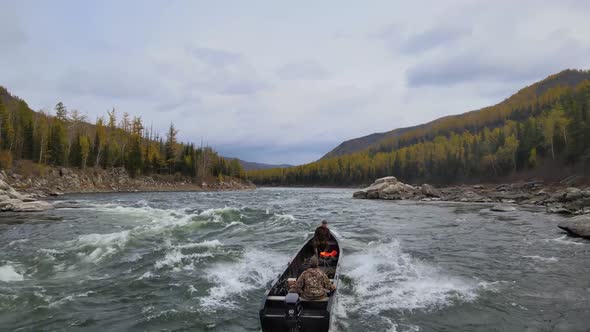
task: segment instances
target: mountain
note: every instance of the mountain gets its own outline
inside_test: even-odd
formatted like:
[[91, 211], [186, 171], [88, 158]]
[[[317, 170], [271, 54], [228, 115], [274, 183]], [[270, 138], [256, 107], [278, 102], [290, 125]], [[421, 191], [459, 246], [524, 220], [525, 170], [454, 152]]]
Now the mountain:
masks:
[[590, 71], [568, 69], [521, 89], [513, 95], [495, 105], [457, 115], [447, 116], [418, 126], [369, 135], [344, 142], [318, 161], [286, 169], [269, 169], [248, 172], [248, 177], [259, 184], [304, 185], [345, 185], [370, 183], [376, 178], [393, 174], [406, 182], [421, 181], [436, 183], [491, 181], [504, 177], [522, 174], [548, 179], [563, 176], [569, 171], [590, 173]]
[[245, 171], [260, 170], [267, 169], [271, 169], [275, 168], [279, 169], [293, 167], [293, 165], [285, 164], [269, 164], [253, 162], [246, 161], [236, 158], [227, 158], [225, 159], [231, 160], [235, 159], [239, 161], [240, 164]]
[[564, 87], [573, 87], [590, 78], [590, 73], [586, 71], [568, 69], [522, 89], [514, 95], [494, 106], [484, 108], [457, 115], [443, 117], [427, 123], [411, 127], [395, 129], [387, 132], [379, 133], [375, 133], [365, 136], [348, 140], [340, 144], [335, 148], [324, 155], [321, 159], [326, 159], [362, 151], [371, 147], [377, 148], [379, 144], [389, 141], [394, 141], [406, 134], [421, 131], [428, 131], [440, 126], [445, 126], [446, 123], [457, 121], [471, 117], [478, 117], [483, 113], [494, 111], [495, 108], [512, 107], [522, 102], [523, 99], [534, 102], [537, 97], [542, 95], [549, 90], [559, 86]]
[[421, 126], [413, 126], [415, 127], [400, 128], [392, 130], [387, 132], [381, 133], [375, 133], [365, 136], [348, 140], [340, 144], [335, 148], [329, 152], [324, 155], [321, 159], [325, 159], [342, 156], [364, 150], [364, 149], [377, 143], [384, 139], [394, 139], [402, 135], [407, 132], [420, 127]]

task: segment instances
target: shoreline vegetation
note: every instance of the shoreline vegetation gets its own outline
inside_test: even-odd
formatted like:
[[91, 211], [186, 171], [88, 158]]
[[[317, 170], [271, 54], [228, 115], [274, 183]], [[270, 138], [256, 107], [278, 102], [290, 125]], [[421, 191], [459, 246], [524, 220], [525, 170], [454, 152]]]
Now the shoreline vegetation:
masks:
[[152, 126], [148, 126], [142, 118], [125, 113], [120, 115], [114, 108], [106, 112], [106, 118], [100, 115], [93, 124], [88, 121], [86, 115], [75, 109], [68, 109], [61, 101], [56, 104], [53, 115], [46, 111], [32, 111], [25, 101], [11, 94], [4, 88], [0, 86], [0, 169], [5, 171], [4, 177], [18, 188], [44, 189], [65, 192], [104, 191], [165, 190], [171, 187], [191, 189], [223, 189], [248, 183], [239, 160], [224, 158], [208, 146], [179, 142], [177, 129], [171, 123], [165, 135], [160, 135]]
[[129, 192], [175, 192], [184, 191], [188, 192], [205, 191], [243, 190], [255, 189], [255, 185], [244, 179], [229, 177], [210, 177], [203, 179], [199, 182], [189, 177], [176, 175], [144, 176], [130, 177], [124, 168], [102, 169], [76, 169], [48, 167], [45, 175], [23, 175], [10, 170], [0, 170], [0, 211], [23, 212], [36, 212], [52, 209], [54, 205], [42, 199], [68, 194], [79, 193], [106, 193]]

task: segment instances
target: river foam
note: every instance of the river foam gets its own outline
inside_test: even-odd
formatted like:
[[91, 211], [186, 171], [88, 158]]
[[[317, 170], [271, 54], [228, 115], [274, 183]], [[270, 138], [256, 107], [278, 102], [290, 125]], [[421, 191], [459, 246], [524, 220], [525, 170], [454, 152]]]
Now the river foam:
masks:
[[350, 309], [376, 315], [383, 311], [392, 309], [399, 310], [432, 309], [438, 307], [449, 305], [454, 301], [473, 301], [476, 297], [477, 284], [471, 280], [450, 276], [437, 268], [415, 259], [403, 251], [398, 241], [394, 240], [387, 242], [371, 242], [363, 252], [346, 258], [347, 271], [346, 276], [352, 279], [353, 297], [345, 298], [343, 304]]
[[238, 260], [230, 263], [218, 263], [205, 270], [206, 278], [215, 285], [209, 289], [209, 294], [199, 299], [201, 305], [204, 309], [212, 311], [225, 308], [234, 308], [237, 302], [235, 297], [241, 297], [247, 291], [266, 287], [267, 283], [276, 277], [287, 261], [287, 257], [257, 249], [247, 249]]
[[24, 280], [24, 276], [16, 270], [14, 266], [9, 263], [6, 264], [1, 266], [0, 267], [0, 281], [7, 282], [20, 281]]

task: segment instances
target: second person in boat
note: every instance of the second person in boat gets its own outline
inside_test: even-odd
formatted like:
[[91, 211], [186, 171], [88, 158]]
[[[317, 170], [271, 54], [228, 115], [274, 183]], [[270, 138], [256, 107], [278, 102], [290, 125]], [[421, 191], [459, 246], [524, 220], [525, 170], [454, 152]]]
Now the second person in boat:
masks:
[[328, 296], [328, 294], [336, 289], [335, 285], [330, 280], [326, 274], [318, 268], [318, 259], [316, 256], [312, 256], [309, 262], [310, 267], [301, 274], [289, 291], [294, 293], [298, 293], [301, 297], [307, 300], [321, 300]]
[[316, 252], [316, 256], [319, 256], [319, 253], [326, 250], [328, 246], [328, 242], [330, 238], [330, 231], [328, 227], [328, 222], [325, 220], [323, 220], [320, 226], [317, 227], [314, 234], [314, 238], [313, 242]]

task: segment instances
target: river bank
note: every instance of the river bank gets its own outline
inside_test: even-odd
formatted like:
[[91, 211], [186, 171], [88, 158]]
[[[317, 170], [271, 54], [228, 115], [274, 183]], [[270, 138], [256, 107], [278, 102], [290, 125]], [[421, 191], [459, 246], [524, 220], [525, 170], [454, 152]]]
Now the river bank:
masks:
[[392, 176], [376, 179], [373, 184], [361, 190], [354, 192], [353, 197], [363, 199], [405, 200], [430, 201], [470, 202], [479, 203], [499, 203], [493, 210], [500, 211], [512, 211], [515, 205], [528, 205], [545, 206], [548, 213], [553, 213], [577, 215], [590, 213], [590, 188], [586, 187], [577, 188], [568, 183], [546, 184], [542, 181], [523, 182], [494, 185], [468, 185], [436, 188], [428, 184], [417, 186], [403, 183]]
[[24, 175], [12, 170], [0, 170], [0, 211], [33, 212], [51, 209], [52, 205], [41, 200], [50, 196], [59, 196], [63, 194], [80, 193], [138, 192], [164, 192], [197, 191], [244, 190], [256, 188], [252, 183], [246, 180], [225, 177], [221, 178], [209, 177], [196, 182], [189, 177], [174, 175], [158, 175], [130, 177], [124, 168], [100, 169], [77, 169], [50, 167], [46, 167], [42, 173]]

